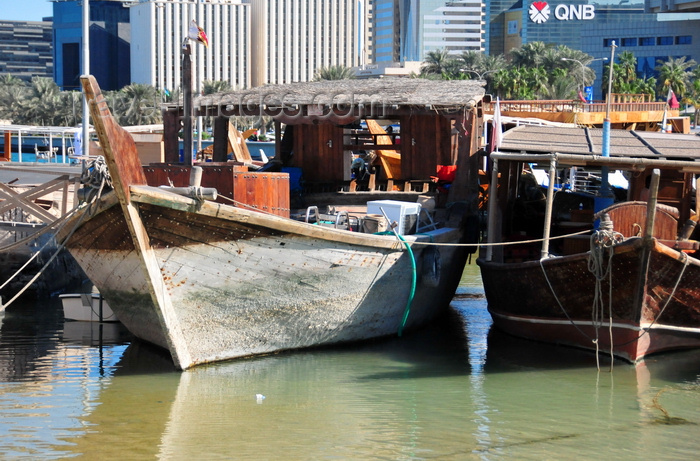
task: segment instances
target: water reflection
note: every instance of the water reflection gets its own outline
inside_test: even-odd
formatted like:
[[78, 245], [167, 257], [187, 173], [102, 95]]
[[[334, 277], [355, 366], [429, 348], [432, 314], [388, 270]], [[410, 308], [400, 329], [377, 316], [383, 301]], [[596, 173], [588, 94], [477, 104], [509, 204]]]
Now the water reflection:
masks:
[[121, 333], [64, 324], [61, 319], [6, 318], [0, 330], [0, 359], [3, 375], [0, 385], [0, 456], [7, 458], [152, 459], [433, 459], [551, 459], [609, 457], [693, 458], [700, 445], [696, 438], [700, 416], [700, 351], [653, 356], [637, 366], [615, 361], [613, 372], [597, 371], [595, 357], [588, 352], [519, 340], [492, 329], [477, 274], [469, 273], [450, 314], [432, 326], [406, 336], [350, 346], [280, 354], [201, 367], [180, 374], [163, 351], [130, 340]]

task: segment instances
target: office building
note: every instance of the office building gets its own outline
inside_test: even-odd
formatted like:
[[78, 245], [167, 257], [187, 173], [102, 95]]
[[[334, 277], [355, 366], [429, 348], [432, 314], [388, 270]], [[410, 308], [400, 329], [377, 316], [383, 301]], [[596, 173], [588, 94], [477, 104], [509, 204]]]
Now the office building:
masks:
[[252, 86], [258, 86], [269, 83], [274, 84], [309, 81], [313, 79], [316, 71], [321, 68], [333, 66], [353, 67], [359, 64], [362, 45], [360, 41], [360, 3], [356, 0], [251, 0], [252, 14], [250, 60], [251, 64]]
[[457, 55], [470, 50], [483, 51], [484, 36], [483, 5], [480, 0], [450, 1], [430, 0], [375, 0], [373, 8], [374, 42], [374, 62], [422, 61], [429, 51], [447, 50], [450, 54]]
[[[117, 90], [130, 83], [129, 39], [130, 35], [129, 10], [122, 1], [91, 0], [89, 4], [90, 9], [89, 40], [90, 56], [90, 72], [99, 80], [102, 90]], [[82, 2], [75, 0], [55, 0], [53, 7], [53, 53], [55, 65], [53, 76], [56, 83], [64, 90], [79, 89], [79, 77], [83, 71], [82, 58]]]
[[[676, 8], [672, 10], [668, 8], [669, 3], [661, 0], [639, 0], [619, 1], [608, 3], [580, 3], [558, 0], [539, 2], [492, 0], [487, 6], [487, 50], [490, 55], [508, 54], [510, 50], [532, 42], [541, 42], [554, 45], [565, 45], [573, 49], [580, 50], [599, 60], [593, 62], [590, 67], [595, 71], [598, 78], [594, 85], [594, 99], [602, 97], [602, 74], [604, 67], [603, 58], [610, 58], [612, 43], [616, 45], [616, 58], [623, 52], [631, 52], [637, 60], [637, 71], [641, 78], [655, 77], [658, 73], [655, 69], [660, 61], [684, 56], [688, 59], [700, 60], [700, 15]], [[653, 12], [663, 10], [664, 14]], [[688, 4], [699, 2], [684, 2]]]
[[240, 0], [212, 0], [193, 2], [182, 0], [140, 0], [130, 7], [131, 31], [131, 77], [133, 82], [153, 85], [158, 88], [170, 90], [180, 88], [182, 80], [182, 50], [191, 19], [206, 31], [209, 41], [208, 48], [191, 41], [191, 54], [193, 73], [193, 85], [199, 90], [203, 81], [225, 81], [235, 88], [245, 88], [250, 86], [250, 64], [249, 55], [251, 34], [250, 29], [250, 4]]
[[0, 21], [0, 74], [8, 74], [28, 82], [35, 76], [53, 78], [52, 32], [51, 22], [45, 21], [28, 22], [24, 21]]

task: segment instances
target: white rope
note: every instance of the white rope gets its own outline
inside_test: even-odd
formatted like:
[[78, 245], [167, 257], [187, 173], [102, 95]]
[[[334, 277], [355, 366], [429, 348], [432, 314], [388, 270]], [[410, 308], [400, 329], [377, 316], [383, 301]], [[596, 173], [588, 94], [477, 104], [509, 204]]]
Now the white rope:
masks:
[[[410, 242], [411, 245], [442, 246], [457, 247], [476, 247], [503, 246], [516, 245], [532, 243], [542, 243], [545, 239], [541, 238], [539, 239], [525, 240], [505, 242], [487, 243], [448, 243], [428, 242], [418, 241]], [[218, 195], [218, 197], [222, 198], [232, 203], [236, 206], [245, 208], [268, 215], [279, 216], [274, 214], [254, 207], [227, 197], [223, 195]], [[549, 240], [561, 239], [569, 237], [587, 234], [592, 231], [588, 230], [584, 230], [578, 232], [562, 235], [549, 237]]]

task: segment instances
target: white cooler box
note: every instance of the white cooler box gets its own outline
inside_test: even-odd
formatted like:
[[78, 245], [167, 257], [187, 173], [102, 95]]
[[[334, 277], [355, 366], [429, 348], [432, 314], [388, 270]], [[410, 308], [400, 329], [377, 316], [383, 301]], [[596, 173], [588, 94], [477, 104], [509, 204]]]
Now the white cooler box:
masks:
[[417, 203], [397, 201], [393, 200], [379, 200], [367, 202], [367, 214], [379, 215], [382, 216], [382, 208], [391, 222], [396, 221], [398, 224], [396, 231], [401, 235], [407, 235], [415, 233], [419, 212], [420, 214], [421, 205]]

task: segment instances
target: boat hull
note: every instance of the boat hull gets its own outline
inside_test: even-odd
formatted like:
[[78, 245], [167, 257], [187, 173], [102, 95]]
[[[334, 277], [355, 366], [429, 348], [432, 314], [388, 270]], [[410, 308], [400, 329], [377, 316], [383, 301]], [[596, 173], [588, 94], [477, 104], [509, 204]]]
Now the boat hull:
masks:
[[671, 249], [652, 239], [648, 243], [637, 237], [615, 247], [609, 277], [604, 279], [596, 293], [596, 277], [589, 270], [588, 253], [520, 263], [495, 263], [479, 259], [486, 297], [495, 326], [511, 334], [530, 339], [613, 353], [617, 357], [634, 362], [649, 354], [678, 349], [700, 347], [700, 261]]
[[[362, 340], [395, 334], [399, 331], [413, 287], [413, 267], [409, 254], [395, 237], [368, 235], [330, 229], [224, 205], [205, 203], [199, 211], [183, 210], [193, 201], [186, 199], [160, 207], [158, 198], [133, 194], [138, 201], [138, 212], [150, 245], [146, 256], [158, 267], [149, 273], [142, 261], [143, 253], [136, 250], [120, 206], [110, 206], [84, 222], [66, 246], [86, 272], [122, 323], [137, 337], [170, 350], [177, 366], [183, 369], [198, 364], [278, 351]], [[428, 321], [446, 309], [458, 284], [468, 254], [462, 247], [440, 247], [440, 277], [423, 273], [424, 261], [432, 255], [425, 246], [413, 245], [418, 279], [405, 328], [412, 328]], [[459, 241], [462, 231], [444, 229], [432, 236], [437, 241]]]

